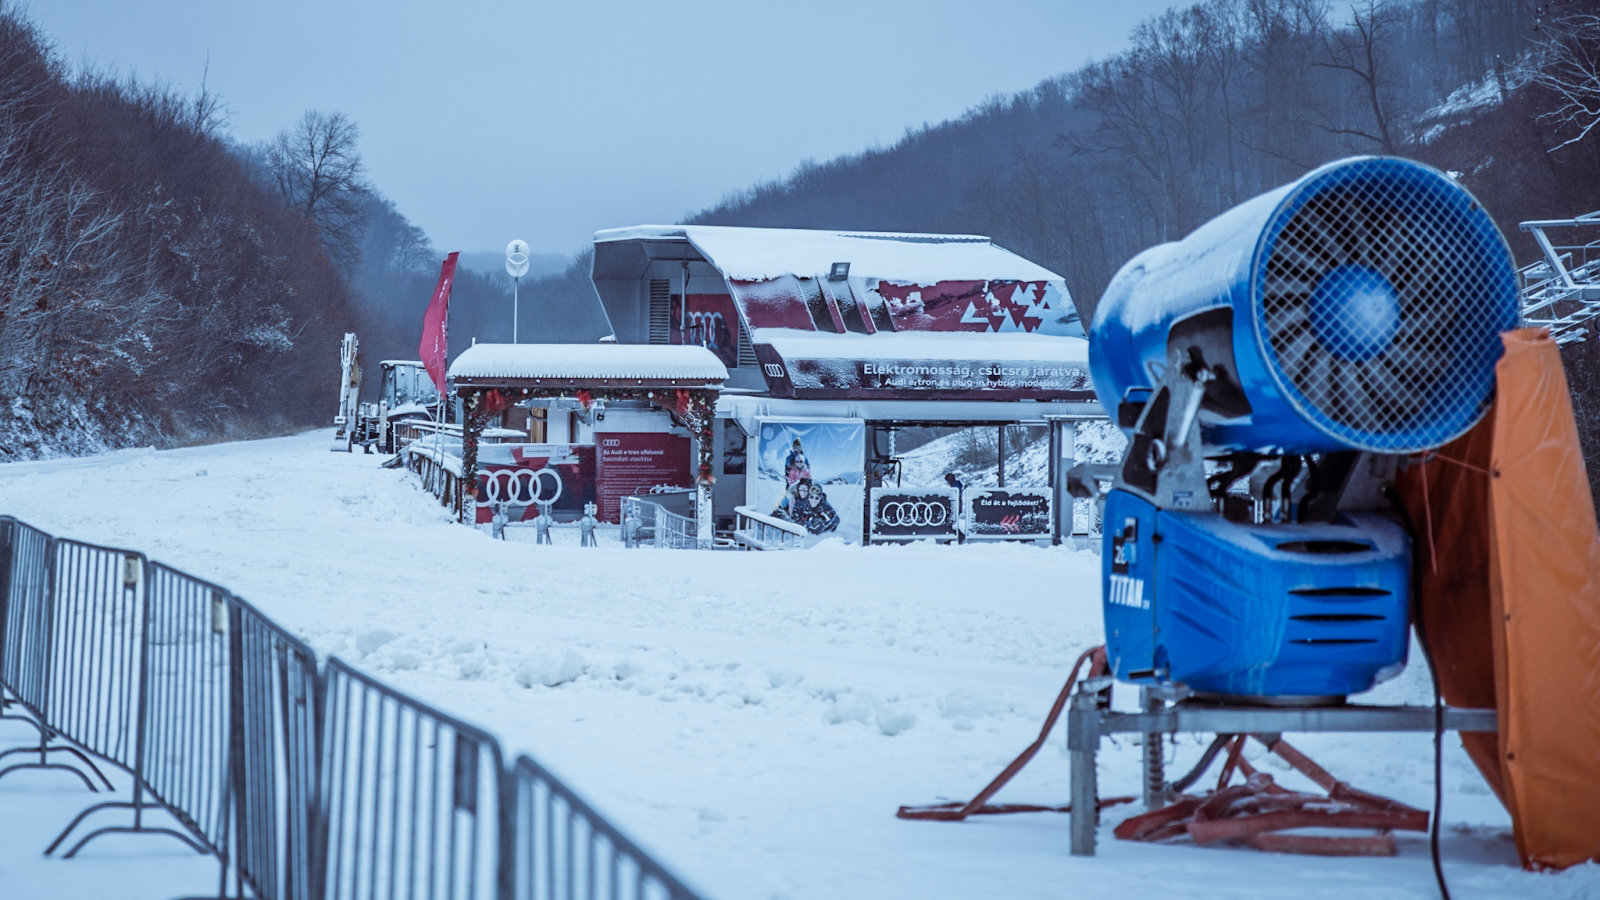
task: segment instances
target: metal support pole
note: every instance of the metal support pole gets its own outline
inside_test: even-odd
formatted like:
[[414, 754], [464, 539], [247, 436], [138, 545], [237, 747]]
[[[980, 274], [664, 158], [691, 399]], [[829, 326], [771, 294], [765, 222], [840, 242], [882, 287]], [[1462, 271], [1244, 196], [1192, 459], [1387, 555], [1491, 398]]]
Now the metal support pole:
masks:
[[1097, 696], [1082, 683], [1071, 698], [1068, 716], [1068, 745], [1070, 761], [1070, 854], [1076, 856], [1094, 856], [1095, 850], [1098, 810], [1096, 758], [1099, 741]]
[[997, 447], [998, 451], [997, 486], [1003, 489], [1006, 485], [1006, 471], [1005, 467], [1006, 445], [1006, 426], [1003, 424], [998, 426]]
[[519, 302], [519, 292], [520, 278], [514, 277], [514, 303], [513, 326], [513, 344], [518, 343]]
[[1074, 501], [1068, 489], [1068, 476], [1075, 462], [1076, 424], [1074, 420], [1062, 417], [1047, 417], [1049, 432], [1049, 459], [1048, 470], [1055, 514], [1052, 535], [1052, 544], [1057, 545], [1071, 540], [1075, 532], [1075, 510]]
[[[1143, 789], [1143, 801], [1146, 810], [1155, 810], [1166, 805], [1163, 748], [1163, 734], [1159, 732], [1148, 732], [1144, 734], [1143, 752], [1144, 780]], [[1158, 712], [1166, 705], [1147, 687], [1140, 687], [1141, 708], [1148, 713]]]

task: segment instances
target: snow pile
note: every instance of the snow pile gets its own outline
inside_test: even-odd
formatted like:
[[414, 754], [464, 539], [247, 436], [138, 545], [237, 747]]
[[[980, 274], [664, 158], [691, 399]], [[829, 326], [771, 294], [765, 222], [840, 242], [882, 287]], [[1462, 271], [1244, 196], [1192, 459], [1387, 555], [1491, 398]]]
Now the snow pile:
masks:
[[836, 262], [849, 263], [851, 276], [930, 282], [961, 279], [976, 280], [1060, 281], [1062, 277], [992, 243], [987, 236], [834, 231], [694, 225], [685, 226], [647, 225], [596, 232], [596, 244], [632, 240], [672, 240], [689, 242], [728, 279], [758, 281], [789, 275], [813, 277], [829, 273]]
[[670, 379], [716, 383], [726, 380], [727, 371], [715, 354], [703, 347], [688, 345], [643, 345], [602, 342], [590, 344], [476, 344], [461, 353], [449, 368], [449, 377], [458, 380], [508, 378], [589, 381], [642, 379]]
[[1500, 77], [1491, 71], [1478, 80], [1466, 82], [1450, 93], [1443, 101], [1421, 113], [1416, 120], [1418, 124], [1427, 126], [1418, 139], [1424, 144], [1432, 143], [1452, 127], [1465, 124], [1482, 112], [1501, 103], [1503, 94], [1516, 90], [1529, 80], [1529, 73], [1521, 66], [1511, 66]]
[[114, 413], [103, 404], [91, 404], [79, 398], [58, 397], [46, 400], [41, 407], [26, 398], [14, 397], [0, 403], [0, 462], [78, 456], [101, 452], [119, 446], [165, 439], [156, 426], [140, 417]]

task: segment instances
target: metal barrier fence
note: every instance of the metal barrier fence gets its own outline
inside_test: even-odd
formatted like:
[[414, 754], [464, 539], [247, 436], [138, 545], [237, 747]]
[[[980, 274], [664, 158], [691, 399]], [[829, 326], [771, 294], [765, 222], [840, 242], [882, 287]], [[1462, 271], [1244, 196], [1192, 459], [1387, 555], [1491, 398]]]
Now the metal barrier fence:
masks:
[[[0, 519], [0, 600], [0, 699], [6, 706], [17, 705], [32, 713], [30, 721], [44, 731], [38, 720], [46, 694], [45, 650], [48, 643], [48, 609], [50, 536], [10, 517]], [[12, 715], [7, 718], [26, 718]]]
[[132, 769], [135, 763], [141, 638], [143, 625], [143, 556], [134, 552], [54, 538], [50, 576], [46, 690], [41, 712], [46, 723], [81, 747], [124, 768]]
[[[9, 517], [0, 517], [0, 701], [21, 709], [40, 735], [39, 745], [0, 752], [38, 755], [38, 761], [0, 769], [51, 768], [71, 770], [95, 789], [82, 770], [46, 761], [49, 752], [70, 751], [93, 770], [90, 753], [131, 773], [133, 800], [95, 804], [81, 812], [45, 852], [53, 852], [90, 816], [108, 810], [130, 810], [133, 824], [102, 826], [76, 842], [66, 857], [103, 833], [131, 832], [168, 834], [220, 860], [219, 896], [298, 900], [414, 897], [508, 900], [587, 897], [693, 899], [697, 896], [535, 762], [525, 756], [509, 771], [495, 738], [331, 659], [320, 677], [312, 650], [225, 589], [127, 551], [56, 538]], [[147, 824], [146, 811], [168, 812], [183, 830]]]
[[[80, 812], [44, 851], [52, 854], [90, 815], [123, 809], [132, 813], [132, 825], [103, 825], [78, 840], [65, 854], [69, 859], [94, 838], [111, 833], [161, 833], [175, 837], [201, 852], [215, 853], [226, 864], [227, 677], [230, 669], [225, 643], [205, 631], [213, 621], [212, 597], [226, 597], [226, 591], [130, 552], [57, 540], [51, 621], [70, 625], [99, 622], [114, 634], [107, 651], [98, 655], [105, 665], [94, 665], [97, 653], [72, 653], [73, 645], [94, 643], [76, 635], [64, 640], [59, 632], [51, 643], [51, 669], [62, 675], [56, 661], [84, 663], [72, 676], [87, 685], [103, 686], [117, 701], [107, 715], [123, 713], [122, 697], [132, 697], [133, 720], [118, 719], [103, 730], [117, 732], [118, 746], [131, 737], [132, 761], [111, 758], [133, 775], [133, 800], [99, 803]], [[168, 811], [186, 831], [146, 825], [147, 804]], [[105, 596], [121, 596], [120, 606], [100, 602]], [[107, 573], [111, 561], [121, 559], [121, 572]], [[93, 614], [114, 608], [116, 615]], [[93, 740], [87, 746], [101, 754]], [[79, 731], [65, 731], [76, 740]]]
[[226, 612], [229, 594], [223, 589], [155, 562], [147, 565], [143, 697], [140, 714], [136, 798], [142, 784], [187, 827], [202, 836], [209, 850], [221, 853], [227, 841], [226, 778], [229, 755], [229, 682], [230, 664]]
[[612, 826], [564, 784], [528, 756], [519, 757], [512, 773], [515, 810], [513, 845], [510, 851], [513, 880], [511, 899], [516, 900], [555, 900], [580, 897], [655, 898], [662, 900], [694, 900], [697, 895]]
[[490, 735], [404, 695], [332, 658], [326, 664], [326, 716], [323, 729], [322, 792], [325, 803], [325, 900], [416, 897], [493, 898], [506, 896], [500, 857], [508, 814], [501, 797], [502, 755], [497, 741]]
[[316, 823], [319, 806], [319, 710], [323, 700], [315, 655], [306, 644], [288, 634], [245, 601], [229, 596], [226, 611], [232, 665], [229, 678], [230, 744], [229, 794], [238, 828], [233, 842], [236, 887], [248, 886], [256, 897], [310, 900], [316, 897]]
[[78, 776], [90, 790], [97, 790], [93, 781], [76, 767], [49, 761], [52, 753], [67, 753], [82, 762], [110, 790], [112, 785], [84, 752], [72, 744], [54, 743], [59, 734], [47, 724], [44, 712], [49, 695], [53, 540], [49, 535], [7, 516], [0, 520], [0, 558], [5, 564], [0, 570], [0, 646], [0, 700], [9, 692], [11, 701], [0, 706], [14, 706], [26, 711], [26, 715], [4, 714], [5, 718], [26, 720], [40, 735], [37, 746], [13, 748], [0, 753], [0, 759], [10, 756], [37, 757], [35, 761], [16, 762], [0, 770], [0, 778], [13, 771], [25, 769], [50, 769], [66, 771]]

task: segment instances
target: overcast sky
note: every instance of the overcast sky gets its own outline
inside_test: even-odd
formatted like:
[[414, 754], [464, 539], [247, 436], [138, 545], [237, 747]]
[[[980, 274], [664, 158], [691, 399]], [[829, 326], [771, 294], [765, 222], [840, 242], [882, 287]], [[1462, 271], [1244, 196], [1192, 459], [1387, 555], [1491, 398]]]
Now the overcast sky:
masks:
[[291, 125], [306, 108], [344, 112], [359, 122], [369, 179], [443, 250], [499, 250], [512, 238], [526, 239], [537, 253], [583, 250], [597, 228], [675, 222], [735, 190], [788, 174], [802, 159], [822, 160], [896, 142], [908, 128], [952, 118], [995, 93], [1011, 93], [1121, 49], [1132, 26], [1172, 0], [683, 0], [570, 0], [563, 2], [368, 0], [32, 0], [30, 14], [70, 66], [89, 65], [194, 92], [209, 61], [208, 84], [227, 104], [231, 134], [243, 142], [258, 142]]

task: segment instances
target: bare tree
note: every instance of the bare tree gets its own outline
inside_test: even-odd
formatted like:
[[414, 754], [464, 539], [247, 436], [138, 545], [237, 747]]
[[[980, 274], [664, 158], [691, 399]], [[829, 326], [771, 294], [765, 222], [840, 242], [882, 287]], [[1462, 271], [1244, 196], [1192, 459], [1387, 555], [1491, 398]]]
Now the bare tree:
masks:
[[1350, 74], [1357, 79], [1360, 95], [1372, 118], [1371, 129], [1352, 127], [1330, 127], [1330, 133], [1356, 136], [1373, 142], [1386, 154], [1394, 154], [1398, 148], [1394, 133], [1398, 119], [1387, 70], [1384, 46], [1398, 21], [1396, 12], [1387, 0], [1368, 0], [1364, 8], [1354, 7], [1348, 29], [1330, 32], [1326, 42], [1326, 59], [1316, 65]]
[[208, 83], [209, 69], [209, 53], [203, 69], [199, 93], [189, 102], [189, 126], [196, 134], [208, 138], [215, 138], [222, 134], [228, 123], [228, 114], [226, 106], [219, 95], [211, 91]]
[[1570, 137], [1553, 147], [1552, 151], [1583, 140], [1600, 122], [1600, 13], [1574, 13], [1539, 22], [1539, 30], [1543, 36], [1538, 54], [1528, 72], [1531, 80], [1552, 92], [1558, 99], [1558, 105], [1540, 118], [1553, 124], [1558, 135], [1572, 133]]
[[293, 129], [280, 132], [265, 149], [266, 164], [285, 203], [315, 225], [329, 256], [348, 270], [357, 258], [363, 219], [359, 197], [366, 191], [362, 161], [358, 150], [359, 126], [345, 114], [307, 110]]

